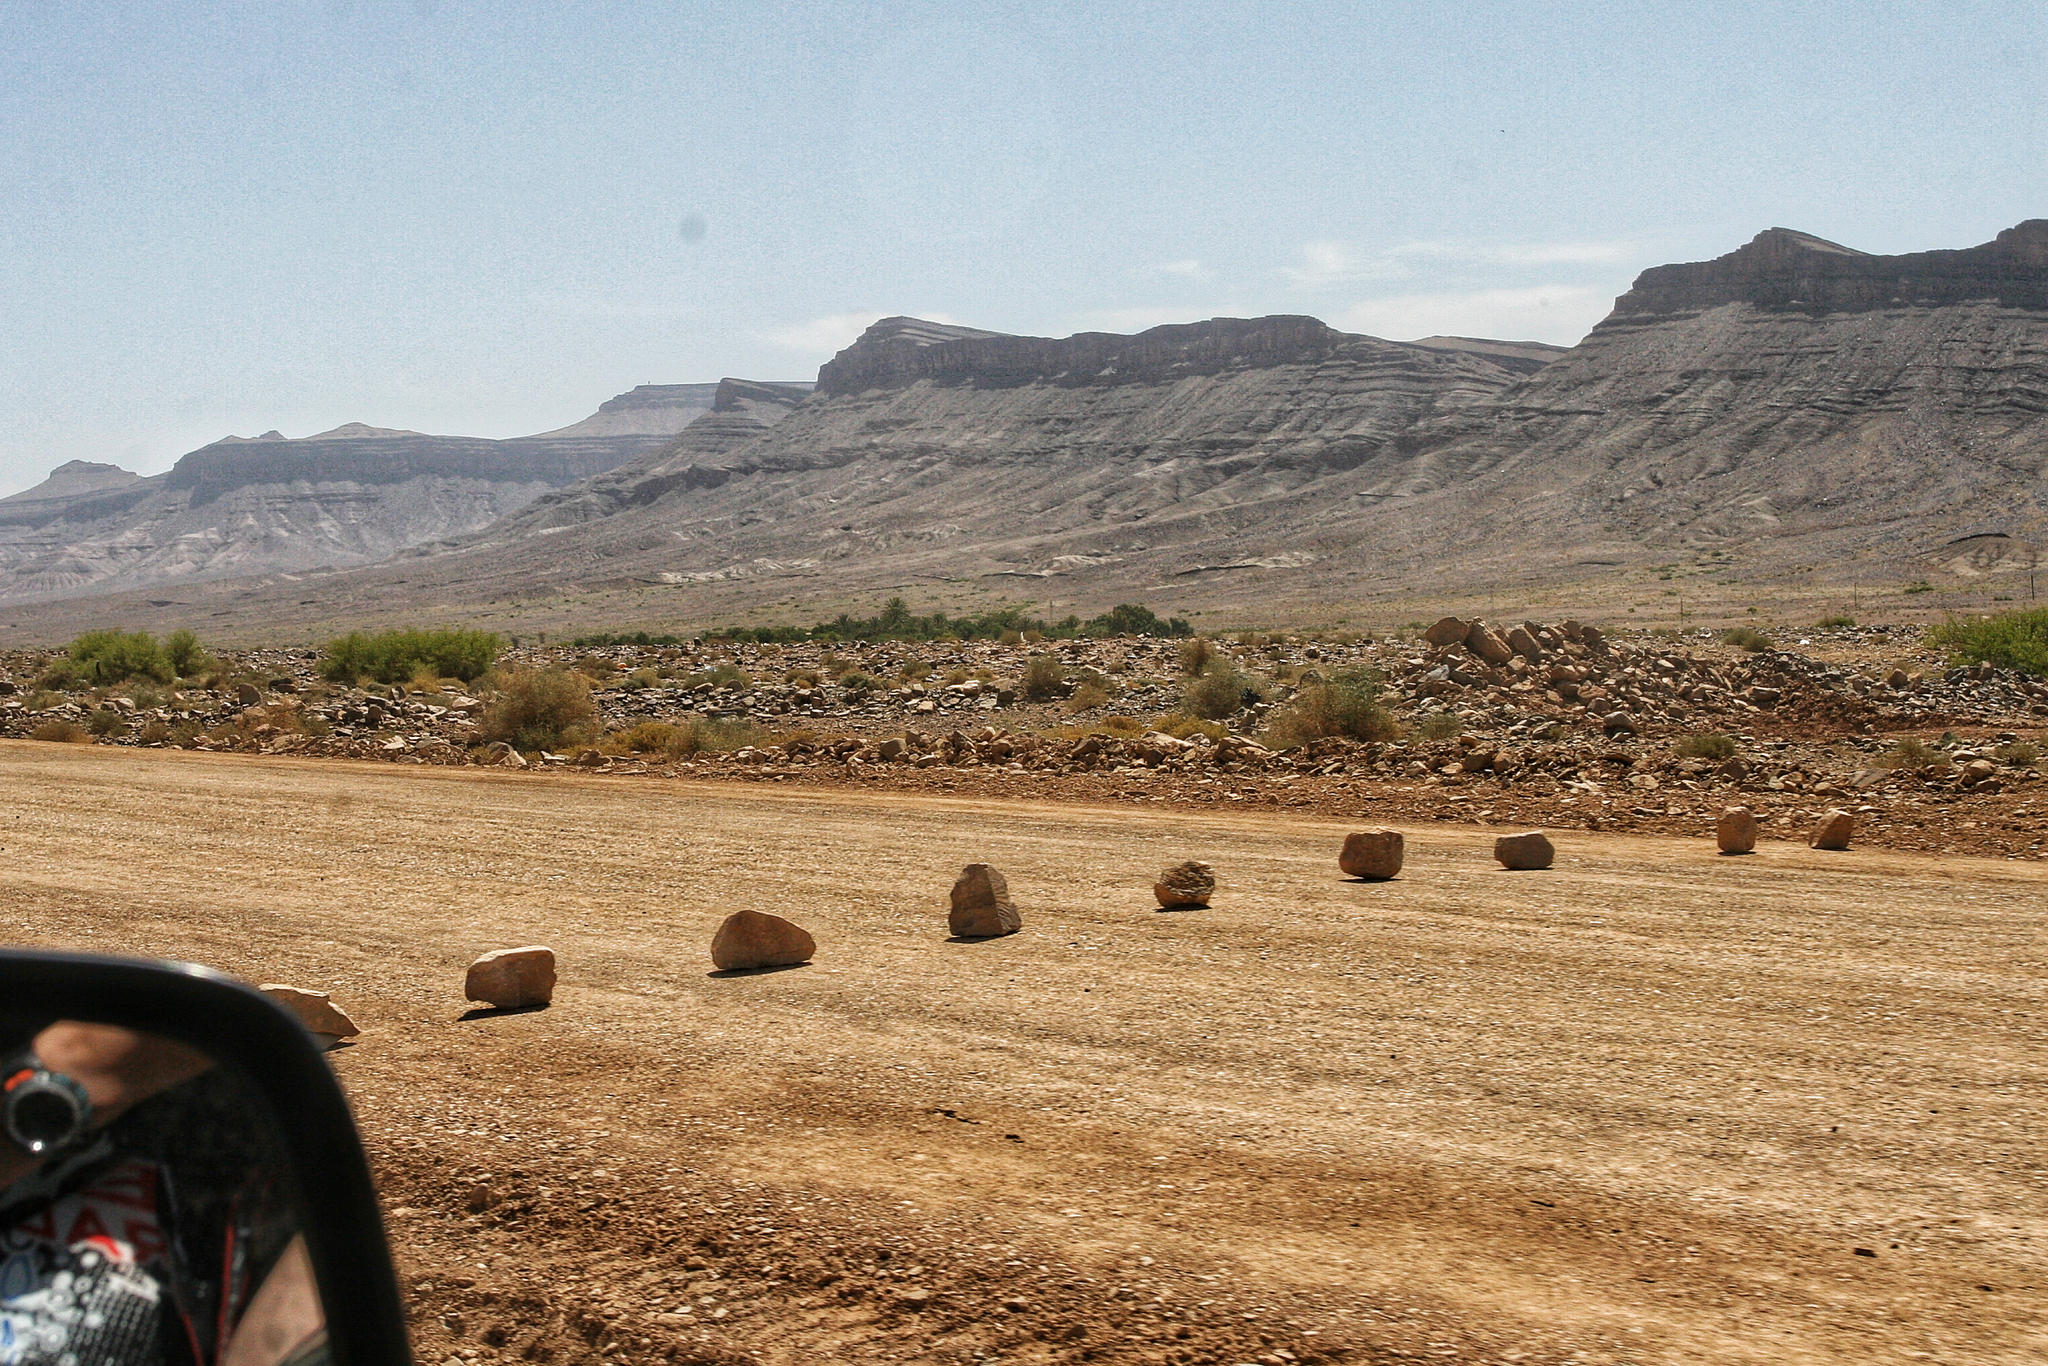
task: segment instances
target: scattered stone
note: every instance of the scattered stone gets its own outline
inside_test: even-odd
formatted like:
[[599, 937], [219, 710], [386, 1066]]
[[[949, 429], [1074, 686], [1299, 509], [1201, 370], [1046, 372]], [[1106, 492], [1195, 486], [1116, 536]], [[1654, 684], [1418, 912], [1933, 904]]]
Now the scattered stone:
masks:
[[1347, 837], [1339, 855], [1340, 870], [1353, 877], [1371, 880], [1383, 880], [1395, 878], [1402, 868], [1405, 855], [1405, 838], [1397, 831], [1382, 829], [1350, 833]]
[[465, 983], [465, 999], [485, 1002], [500, 1009], [550, 1004], [557, 978], [554, 952], [549, 948], [538, 945], [518, 948], [494, 950], [479, 957], [469, 968]]
[[487, 765], [523, 769], [528, 767], [527, 761], [521, 754], [506, 742], [500, 741], [491, 743], [487, 750]]
[[1216, 881], [1212, 866], [1205, 862], [1191, 860], [1172, 867], [1161, 874], [1153, 889], [1161, 908], [1172, 909], [1207, 907], [1215, 891]]
[[333, 1003], [328, 993], [281, 984], [260, 984], [257, 990], [294, 1013], [324, 1050], [331, 1049], [341, 1040], [358, 1037], [360, 1030], [343, 1011]]
[[1754, 851], [1761, 823], [1754, 811], [1745, 805], [1726, 809], [1716, 823], [1716, 837], [1719, 850], [1724, 854], [1747, 854]]
[[1541, 830], [1497, 837], [1494, 848], [1494, 858], [1508, 870], [1538, 870], [1550, 868], [1555, 858], [1555, 850], [1551, 840]]
[[719, 970], [732, 971], [795, 965], [810, 961], [815, 953], [815, 941], [809, 933], [793, 923], [775, 915], [744, 909], [727, 917], [715, 934], [711, 947], [712, 960]]
[[243, 682], [235, 685], [234, 696], [237, 704], [244, 707], [259, 705], [263, 699], [262, 690], [252, 683]]
[[988, 864], [968, 864], [951, 890], [951, 906], [948, 923], [951, 935], [964, 938], [990, 938], [1012, 934], [1021, 930], [1021, 915], [1008, 893], [1007, 884], [1002, 874]]
[[1812, 848], [1826, 850], [1846, 850], [1849, 846], [1854, 827], [1854, 817], [1850, 812], [1837, 808], [1824, 813], [1817, 821], [1812, 830], [1809, 844]]

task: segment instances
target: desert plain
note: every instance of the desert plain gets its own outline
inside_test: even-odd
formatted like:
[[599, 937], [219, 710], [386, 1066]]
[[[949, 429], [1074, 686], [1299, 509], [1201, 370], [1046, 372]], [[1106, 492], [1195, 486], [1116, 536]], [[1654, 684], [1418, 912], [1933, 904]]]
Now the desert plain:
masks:
[[[11, 943], [157, 955], [332, 992], [363, 1032], [332, 1056], [371, 1149], [422, 1362], [1014, 1362], [2031, 1363], [2048, 1355], [2043, 1313], [2043, 868], [2036, 862], [1766, 840], [1752, 856], [1717, 856], [1711, 837], [1560, 830], [1554, 868], [1507, 873], [1489, 858], [1497, 830], [1440, 821], [1408, 828], [1408, 865], [1388, 883], [1345, 879], [1335, 852], [1374, 812], [1132, 810], [1044, 800], [0, 742], [0, 930]], [[706, 951], [719, 920], [741, 906], [790, 917], [818, 938], [814, 962], [779, 972], [716, 974]], [[486, 948], [552, 946], [562, 982], [546, 1010], [481, 1012], [462, 998], [463, 967]], [[1026, 926], [1004, 940], [948, 942], [946, 890], [969, 861], [1004, 870]], [[1157, 871], [1188, 857], [1212, 863], [1220, 886], [1209, 909], [1163, 913], [1150, 892]]]

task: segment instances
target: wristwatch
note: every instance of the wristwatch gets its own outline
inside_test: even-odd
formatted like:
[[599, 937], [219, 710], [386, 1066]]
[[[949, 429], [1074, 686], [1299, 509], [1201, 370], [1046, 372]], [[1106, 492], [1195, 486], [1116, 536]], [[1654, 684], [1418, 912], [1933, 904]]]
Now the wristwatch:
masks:
[[0, 1124], [9, 1139], [26, 1154], [39, 1157], [65, 1148], [85, 1133], [92, 1115], [92, 1106], [85, 1088], [73, 1078], [50, 1070], [31, 1053], [16, 1056], [0, 1072]]

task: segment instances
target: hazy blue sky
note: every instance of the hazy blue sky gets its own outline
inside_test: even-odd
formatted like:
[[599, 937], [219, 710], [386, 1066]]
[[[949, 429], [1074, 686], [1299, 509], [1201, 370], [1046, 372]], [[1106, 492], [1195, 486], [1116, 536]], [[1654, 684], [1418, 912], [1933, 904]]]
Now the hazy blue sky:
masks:
[[503, 437], [567, 424], [634, 383], [805, 376], [874, 317], [901, 312], [1044, 335], [1286, 311], [1397, 339], [1448, 332], [1573, 342], [1644, 265], [1718, 255], [1776, 224], [1882, 252], [1968, 245], [2048, 208], [2042, 113], [2048, 54], [2040, 2], [2001, 4], [1144, 4], [473, 4], [452, 0], [119, 4], [0, 1], [0, 494], [76, 457], [154, 472], [222, 433], [308, 433], [347, 421]]

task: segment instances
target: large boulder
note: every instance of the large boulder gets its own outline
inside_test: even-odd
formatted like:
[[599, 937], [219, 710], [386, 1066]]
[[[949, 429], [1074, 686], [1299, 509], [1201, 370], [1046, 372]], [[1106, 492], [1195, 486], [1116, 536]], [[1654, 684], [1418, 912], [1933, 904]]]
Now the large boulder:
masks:
[[1716, 835], [1718, 848], [1722, 854], [1747, 854], [1753, 852], [1758, 838], [1760, 823], [1754, 811], [1744, 805], [1726, 809], [1716, 823]]
[[1205, 862], [1190, 860], [1165, 870], [1154, 884], [1155, 895], [1162, 908], [1173, 909], [1207, 907], [1214, 893], [1216, 881], [1212, 866]]
[[1382, 829], [1350, 833], [1347, 837], [1339, 854], [1340, 869], [1351, 877], [1370, 880], [1384, 880], [1396, 877], [1402, 868], [1405, 855], [1404, 837], [1397, 831]]
[[258, 991], [292, 1012], [321, 1045], [323, 1049], [331, 1049], [341, 1040], [357, 1037], [361, 1031], [343, 1011], [333, 1003], [328, 993], [275, 983], [258, 985]]
[[1013, 934], [1021, 930], [1021, 914], [1011, 899], [1003, 875], [988, 864], [976, 863], [965, 867], [952, 889], [948, 924], [951, 935], [964, 938], [989, 938]]
[[1849, 846], [1854, 827], [1854, 816], [1847, 811], [1838, 808], [1822, 813], [1812, 829], [1809, 843], [1812, 848], [1826, 850], [1846, 850]]
[[1455, 617], [1448, 616], [1439, 620], [1424, 632], [1424, 640], [1431, 645], [1441, 647], [1464, 642], [1472, 624]]
[[1498, 837], [1494, 849], [1494, 858], [1508, 870], [1538, 870], [1550, 868], [1555, 858], [1555, 849], [1550, 839], [1540, 830]]
[[485, 1002], [498, 1008], [513, 1008], [549, 1004], [557, 980], [555, 954], [543, 945], [488, 951], [469, 966], [465, 984], [465, 999]]
[[1506, 635], [1506, 643], [1514, 653], [1520, 655], [1531, 663], [1540, 663], [1545, 655], [1540, 643], [1527, 626], [1517, 626]]
[[1465, 639], [1466, 648], [1492, 666], [1505, 665], [1513, 656], [1513, 652], [1507, 643], [1484, 622], [1475, 620], [1471, 624]]
[[810, 934], [790, 921], [775, 915], [744, 909], [732, 914], [719, 926], [711, 945], [712, 960], [718, 970], [731, 971], [795, 965], [810, 961], [815, 953], [815, 941]]

